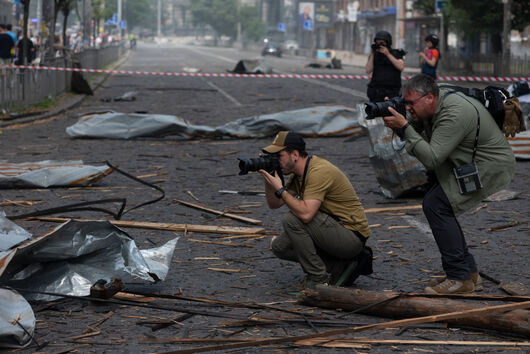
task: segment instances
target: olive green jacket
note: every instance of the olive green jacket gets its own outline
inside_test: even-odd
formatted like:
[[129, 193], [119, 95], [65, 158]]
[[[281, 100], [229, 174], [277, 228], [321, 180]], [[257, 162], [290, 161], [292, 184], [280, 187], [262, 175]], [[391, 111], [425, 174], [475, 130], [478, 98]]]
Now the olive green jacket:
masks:
[[[451, 89], [440, 89], [439, 98], [433, 116], [418, 123], [409, 117], [410, 126], [405, 129], [406, 149], [408, 153], [414, 156], [429, 170], [434, 171], [442, 188], [450, 201], [454, 214], [459, 215], [468, 210], [490, 195], [506, 187], [512, 180], [515, 169], [515, 157], [506, 139], [485, 107], [478, 101], [461, 93], [453, 93], [443, 97]], [[475, 137], [477, 129], [477, 112], [474, 107], [478, 110], [480, 117], [480, 131], [475, 160], [483, 188], [472, 193], [464, 195], [460, 194], [454, 173], [452, 168], [471, 162]], [[419, 134], [423, 132], [424, 136]]]

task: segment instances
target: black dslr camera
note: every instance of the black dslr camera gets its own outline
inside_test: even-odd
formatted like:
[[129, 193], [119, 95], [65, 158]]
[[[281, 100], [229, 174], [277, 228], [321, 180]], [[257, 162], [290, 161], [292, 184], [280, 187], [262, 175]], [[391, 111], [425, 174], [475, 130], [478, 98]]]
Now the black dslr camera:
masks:
[[275, 171], [279, 176], [283, 176], [279, 162], [279, 157], [276, 153], [274, 154], [266, 154], [262, 157], [246, 159], [244, 158], [238, 158], [239, 162], [239, 166], [240, 170], [239, 175], [244, 175], [249, 173], [247, 172], [256, 172], [261, 169], [262, 169], [273, 175]]
[[385, 45], [386, 44], [378, 42], [380, 43], [372, 43], [371, 47], [374, 52], [378, 50], [380, 47], [385, 46]]
[[389, 107], [391, 107], [404, 116], [406, 116], [406, 109], [403, 97], [395, 97], [387, 101], [381, 102], [374, 102], [376, 103], [371, 102], [365, 103], [366, 107], [365, 106], [365, 111], [367, 115], [366, 119], [373, 119], [377, 117], [391, 116], [392, 115], [388, 110]]

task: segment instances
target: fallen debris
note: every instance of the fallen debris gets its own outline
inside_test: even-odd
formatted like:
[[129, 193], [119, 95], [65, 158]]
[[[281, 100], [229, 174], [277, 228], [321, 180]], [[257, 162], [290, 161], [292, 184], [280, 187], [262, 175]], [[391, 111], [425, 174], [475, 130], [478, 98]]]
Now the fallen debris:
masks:
[[[140, 222], [120, 220], [108, 220], [108, 222], [118, 227], [148, 229], [184, 232], [214, 233], [225, 234], [256, 234], [263, 233], [266, 229], [258, 227], [239, 227], [219, 226], [184, 224], [163, 223], [149, 222]], [[41, 221], [54, 222], [62, 223], [72, 219], [64, 218], [39, 217], [33, 219]], [[79, 221], [106, 221], [104, 220], [82, 219], [73, 219]]]
[[179, 353], [193, 353], [211, 351], [232, 349], [248, 347], [255, 347], [259, 346], [283, 343], [292, 343], [301, 340], [353, 333], [357, 333], [362, 331], [398, 327], [415, 324], [454, 320], [461, 319], [472, 316], [479, 317], [483, 314], [489, 314], [499, 312], [510, 311], [518, 309], [530, 308], [530, 301], [521, 303], [495, 306], [489, 306], [477, 308], [469, 310], [452, 312], [429, 316], [417, 317], [408, 319], [385, 322], [333, 330], [305, 335], [291, 336], [276, 338], [257, 339], [253, 341], [233, 343], [224, 345], [197, 347], [185, 350], [179, 350]]
[[425, 168], [416, 158], [408, 154], [403, 147], [404, 143], [393, 133], [391, 129], [385, 126], [382, 118], [366, 119], [363, 105], [358, 104], [357, 110], [361, 112], [362, 116], [359, 121], [360, 125], [367, 129], [370, 142], [370, 147], [369, 156], [371, 164], [376, 174], [376, 178], [381, 188], [382, 193], [389, 198], [396, 198], [406, 193], [417, 189], [427, 183], [427, 176]]
[[501, 225], [487, 229], [490, 231], [500, 231], [505, 230], [512, 227], [518, 226], [524, 224], [528, 222], [528, 220], [524, 220], [520, 221], [513, 221], [506, 224]]
[[267, 137], [273, 135], [281, 130], [289, 130], [308, 137], [323, 136], [351, 136], [363, 134], [359, 121], [361, 114], [358, 109], [342, 106], [319, 106], [239, 119], [220, 126], [214, 127], [203, 125], [194, 125], [186, 120], [176, 116], [167, 115], [109, 112], [91, 113], [81, 116], [77, 123], [66, 128], [66, 133], [72, 138], [97, 138], [130, 139], [138, 137], [158, 137], [174, 135], [184, 138], [217, 138], [221, 137], [248, 138]]
[[262, 221], [236, 215], [226, 212], [224, 212], [209, 208], [208, 207], [193, 203], [187, 202], [180, 200], [175, 200], [177, 203], [197, 209], [205, 211], [225, 217], [231, 218], [240, 221], [256, 225], [262, 225]]
[[31, 206], [43, 202], [40, 200], [7, 200], [3, 202], [0, 202], [0, 207], [5, 206]]
[[90, 292], [90, 288], [98, 279], [118, 277], [124, 280], [140, 279], [151, 282], [162, 280], [166, 277], [178, 237], [157, 248], [143, 250], [139, 250], [133, 240], [121, 230], [107, 222], [83, 222], [71, 220], [54, 230], [43, 235], [31, 238], [20, 245], [9, 250], [0, 252], [0, 283], [18, 289], [31, 289], [36, 293], [24, 295], [29, 300], [49, 300], [54, 297], [43, 294], [49, 292], [87, 296]]
[[368, 208], [363, 211], [366, 213], [375, 213], [391, 211], [415, 210], [419, 210], [422, 209], [422, 205], [406, 205], [402, 206], [394, 207], [372, 208]]
[[500, 346], [512, 348], [522, 347], [526, 347], [530, 346], [530, 342], [488, 341], [453, 341], [431, 340], [392, 340], [378, 339], [356, 338], [316, 338], [312, 339], [297, 341], [293, 344], [299, 345], [314, 346], [318, 346], [330, 348], [366, 348], [358, 345], [440, 345], [471, 346], [475, 347], [488, 346]]
[[13, 290], [4, 288], [0, 288], [0, 348], [20, 348], [29, 345], [32, 339], [36, 322], [34, 313], [28, 302], [19, 294]]
[[[379, 293], [357, 289], [348, 289], [347, 288], [329, 287], [319, 287], [314, 291], [305, 291], [301, 301], [309, 305], [327, 308], [338, 308], [348, 311], [358, 310], [362, 313], [384, 317], [410, 317], [437, 314], [442, 315], [451, 311], [455, 313], [472, 311], [480, 307], [476, 304], [447, 299], [416, 296], [409, 296], [405, 294], [398, 296], [394, 293]], [[447, 321], [451, 325], [493, 329], [502, 332], [509, 332], [530, 336], [530, 328], [527, 323], [530, 312], [525, 310], [512, 310], [514, 311], [502, 313], [486, 312], [476, 316], [472, 315], [452, 318]], [[384, 304], [379, 304], [373, 307], [365, 308], [369, 305], [390, 299], [392, 300]], [[530, 301], [526, 301], [519, 304], [527, 303], [528, 307], [518, 307], [521, 309], [530, 307]]]
[[87, 186], [97, 182], [111, 173], [114, 170], [108, 166], [96, 166], [84, 165], [82, 161], [78, 160], [72, 161], [57, 161], [47, 160], [45, 161], [22, 163], [8, 163], [4, 161], [0, 161], [0, 188], [29, 188], [42, 187], [44, 188], [62, 186]]
[[272, 73], [272, 68], [266, 65], [264, 61], [255, 59], [243, 59], [238, 62], [232, 71], [227, 71], [229, 72], [239, 74], [268, 74]]

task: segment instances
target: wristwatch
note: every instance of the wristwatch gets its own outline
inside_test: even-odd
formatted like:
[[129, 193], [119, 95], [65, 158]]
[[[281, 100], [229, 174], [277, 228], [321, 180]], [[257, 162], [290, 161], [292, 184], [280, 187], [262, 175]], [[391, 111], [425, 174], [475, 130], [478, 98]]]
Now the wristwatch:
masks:
[[278, 199], [282, 199], [282, 194], [285, 190], [286, 192], [286, 187], [281, 187], [281, 188], [276, 191], [275, 190], [275, 195]]

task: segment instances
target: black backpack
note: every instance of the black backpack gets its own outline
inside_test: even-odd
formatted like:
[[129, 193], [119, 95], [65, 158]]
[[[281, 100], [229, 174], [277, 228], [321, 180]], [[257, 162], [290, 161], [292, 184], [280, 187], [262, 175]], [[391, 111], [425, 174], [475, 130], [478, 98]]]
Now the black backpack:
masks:
[[504, 105], [506, 100], [510, 98], [510, 94], [504, 88], [489, 86], [484, 89], [470, 88], [466, 88], [458, 86], [448, 85], [441, 85], [440, 88], [448, 88], [462, 93], [468, 96], [475, 98], [483, 104], [492, 116], [500, 129], [503, 130], [503, 126], [505, 117], [505, 109]]

